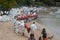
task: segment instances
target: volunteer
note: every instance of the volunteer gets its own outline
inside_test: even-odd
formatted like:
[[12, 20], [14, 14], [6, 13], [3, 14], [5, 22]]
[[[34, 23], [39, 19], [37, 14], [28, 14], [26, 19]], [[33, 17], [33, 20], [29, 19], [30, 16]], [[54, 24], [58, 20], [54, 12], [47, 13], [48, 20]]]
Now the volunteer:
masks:
[[15, 19], [14, 20], [14, 27], [16, 34], [18, 34], [20, 22], [17, 18]]
[[23, 37], [24, 36], [25, 26], [24, 20], [21, 20], [20, 23], [20, 28], [22, 32]]
[[37, 26], [34, 21], [32, 25], [31, 23], [31, 33], [34, 34], [34, 33], [37, 29]]

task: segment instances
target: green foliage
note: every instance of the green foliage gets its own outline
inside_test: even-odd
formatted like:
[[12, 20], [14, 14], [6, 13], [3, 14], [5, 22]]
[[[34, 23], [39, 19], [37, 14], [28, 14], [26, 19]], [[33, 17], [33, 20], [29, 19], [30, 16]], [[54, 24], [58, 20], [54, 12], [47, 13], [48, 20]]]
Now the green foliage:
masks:
[[3, 8], [8, 9], [8, 1], [6, 0], [0, 0], [0, 4]]
[[25, 0], [21, 0], [21, 3], [22, 5], [25, 4]]
[[12, 1], [9, 1], [8, 5], [9, 9], [13, 7], [16, 7], [17, 5], [16, 1], [14, 0], [10, 0]]
[[31, 4], [32, 5], [37, 4], [35, 5], [42, 6], [44, 4], [52, 5], [51, 4], [55, 1], [53, 0], [34, 0], [36, 1], [30, 0], [0, 0], [0, 5], [5, 9], [10, 9], [14, 7], [16, 7], [22, 5], [22, 6], [25, 5], [25, 4], [29, 6]]
[[43, 3], [41, 2], [35, 2], [35, 4], [39, 6], [43, 6]]
[[0, 4], [5, 10], [9, 9], [13, 7], [16, 7], [17, 5], [16, 1], [14, 0], [0, 0]]

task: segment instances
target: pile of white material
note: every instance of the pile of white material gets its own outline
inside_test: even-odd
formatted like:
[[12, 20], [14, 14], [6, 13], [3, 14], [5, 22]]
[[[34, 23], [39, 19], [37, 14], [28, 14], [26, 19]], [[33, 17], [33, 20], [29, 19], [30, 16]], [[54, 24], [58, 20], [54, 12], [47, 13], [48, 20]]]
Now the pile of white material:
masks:
[[20, 15], [21, 11], [19, 8], [12, 8], [10, 11], [9, 15], [12, 19], [13, 18], [17, 15]]
[[21, 9], [23, 9], [25, 16], [27, 14], [29, 10], [28, 7], [24, 7]]
[[45, 7], [41, 7], [37, 8], [38, 13], [40, 11], [47, 11], [47, 8]]
[[55, 12], [56, 18], [60, 18], [60, 9], [59, 9]]
[[21, 14], [21, 11], [24, 11], [24, 14], [29, 13], [29, 15], [31, 10], [36, 11], [38, 12], [39, 11], [41, 10], [44, 11], [48, 10], [44, 7], [40, 7], [38, 8], [34, 7], [30, 7], [22, 6], [24, 7], [16, 8], [12, 8], [10, 11], [8, 16], [6, 15], [0, 16], [0, 21], [11, 21], [9, 20], [14, 19], [14, 17]]
[[51, 15], [55, 12], [51, 12], [48, 14], [52, 14]]
[[59, 9], [54, 13], [60, 14], [60, 9]]
[[36, 11], [37, 8], [35, 7], [27, 7], [23, 6], [25, 7], [20, 7], [20, 10], [24, 12], [24, 14], [26, 14], [27, 15], [30, 11], [34, 11], [32, 12]]
[[4, 15], [2, 16], [0, 16], [0, 21], [3, 22], [10, 21], [11, 20], [10, 16]]
[[57, 9], [57, 7], [49, 7], [52, 9]]

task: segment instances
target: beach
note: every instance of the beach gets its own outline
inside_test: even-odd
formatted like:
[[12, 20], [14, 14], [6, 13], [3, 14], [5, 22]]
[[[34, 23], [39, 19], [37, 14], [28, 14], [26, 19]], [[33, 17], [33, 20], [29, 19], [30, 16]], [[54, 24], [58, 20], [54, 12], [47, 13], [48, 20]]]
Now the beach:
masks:
[[[0, 40], [27, 40], [29, 37], [29, 35], [25, 29], [25, 36], [22, 36], [19, 32], [19, 35], [15, 35], [17, 34], [15, 33], [13, 27], [14, 29], [13, 23], [11, 22], [0, 22]], [[54, 36], [52, 40], [60, 40], [59, 36], [58, 35], [58, 34], [53, 33], [52, 30], [48, 29], [47, 29], [48, 28], [43, 25], [37, 22], [36, 22], [38, 29], [35, 33], [35, 38], [38, 40], [39, 37], [41, 33], [41, 30], [44, 28], [46, 28], [48, 34], [50, 36], [54, 34]], [[33, 22], [32, 20], [31, 24]]]

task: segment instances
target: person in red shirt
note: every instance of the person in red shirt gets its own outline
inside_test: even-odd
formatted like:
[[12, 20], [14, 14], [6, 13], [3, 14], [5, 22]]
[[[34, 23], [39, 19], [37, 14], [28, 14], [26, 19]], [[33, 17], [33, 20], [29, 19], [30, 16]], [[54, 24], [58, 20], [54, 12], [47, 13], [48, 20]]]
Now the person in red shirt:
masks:
[[30, 23], [28, 22], [25, 23], [25, 27], [27, 30], [29, 34], [30, 32]]

